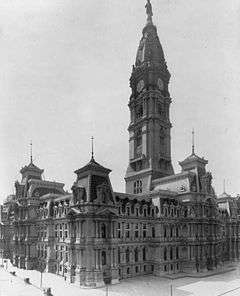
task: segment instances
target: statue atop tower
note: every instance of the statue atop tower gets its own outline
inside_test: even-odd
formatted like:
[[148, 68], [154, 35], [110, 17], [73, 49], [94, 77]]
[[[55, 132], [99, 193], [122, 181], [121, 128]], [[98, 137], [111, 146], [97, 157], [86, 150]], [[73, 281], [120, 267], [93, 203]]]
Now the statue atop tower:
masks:
[[153, 17], [152, 6], [150, 0], [147, 0], [147, 2], [145, 6], [147, 15], [148, 17], [147, 16], [147, 21], [148, 23], [152, 23], [152, 15]]

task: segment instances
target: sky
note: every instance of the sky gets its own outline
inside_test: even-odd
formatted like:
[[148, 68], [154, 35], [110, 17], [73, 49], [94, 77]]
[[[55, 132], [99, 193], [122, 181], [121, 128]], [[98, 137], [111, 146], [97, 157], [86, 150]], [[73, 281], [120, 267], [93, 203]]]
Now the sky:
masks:
[[[114, 191], [124, 191], [124, 177], [128, 162], [128, 137], [129, 111], [127, 106], [130, 94], [129, 80], [137, 49], [146, 20], [145, 7], [145, 0], [90, 0], [86, 1], [82, 0], [0, 0], [0, 179], [0, 202], [9, 194], [14, 193], [14, 181], [20, 178], [20, 168], [29, 163], [29, 142], [33, 141], [33, 158], [36, 165], [44, 169], [44, 179], [65, 182], [65, 189], [69, 191], [75, 179], [74, 171], [87, 163], [90, 158], [91, 142], [90, 137], [94, 136], [94, 149], [96, 161], [113, 170], [110, 176]], [[172, 132], [172, 160], [176, 174], [180, 169], [178, 163], [191, 153], [191, 130], [195, 128], [196, 138], [196, 154], [209, 160], [208, 169], [213, 175], [213, 184], [217, 194], [223, 191], [223, 179], [226, 179], [226, 191], [231, 194], [240, 193], [240, 39], [240, 4], [238, 0], [152, 0], [153, 12], [153, 20], [156, 25], [171, 76], [170, 89], [172, 100], [171, 110]]]

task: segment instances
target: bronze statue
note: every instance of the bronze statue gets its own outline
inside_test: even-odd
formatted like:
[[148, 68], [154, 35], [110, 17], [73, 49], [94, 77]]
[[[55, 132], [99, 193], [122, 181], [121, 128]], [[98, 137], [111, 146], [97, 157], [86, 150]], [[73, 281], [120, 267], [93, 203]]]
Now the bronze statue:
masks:
[[148, 15], [148, 19], [146, 20], [151, 21], [152, 21], [153, 12], [152, 11], [152, 6], [150, 0], [147, 0], [147, 2], [145, 6], [147, 15]]

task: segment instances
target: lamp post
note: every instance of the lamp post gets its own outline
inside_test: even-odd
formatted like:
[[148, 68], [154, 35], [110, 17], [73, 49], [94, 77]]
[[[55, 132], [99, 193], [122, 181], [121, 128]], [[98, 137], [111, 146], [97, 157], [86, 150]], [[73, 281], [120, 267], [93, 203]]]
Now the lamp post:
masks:
[[43, 262], [39, 261], [40, 276], [40, 288], [42, 288], [43, 278], [43, 273], [45, 268], [45, 264]]
[[3, 250], [1, 250], [1, 257], [2, 261], [1, 265], [4, 266], [3, 261]]
[[106, 296], [110, 295], [108, 294], [109, 290], [109, 286], [111, 283], [111, 277], [106, 277], [108, 278], [104, 278], [104, 282], [106, 286]]
[[171, 278], [170, 291], [170, 295], [173, 296], [173, 278]]

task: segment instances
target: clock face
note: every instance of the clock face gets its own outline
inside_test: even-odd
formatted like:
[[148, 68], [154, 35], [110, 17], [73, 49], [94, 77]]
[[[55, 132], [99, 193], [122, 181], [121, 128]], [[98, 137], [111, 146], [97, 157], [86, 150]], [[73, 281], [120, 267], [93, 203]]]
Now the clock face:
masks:
[[144, 80], [140, 80], [137, 85], [137, 92], [141, 92], [144, 87], [145, 83], [144, 85]]
[[164, 84], [161, 78], [158, 78], [157, 84], [159, 89], [162, 90], [164, 89]]

